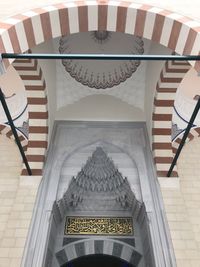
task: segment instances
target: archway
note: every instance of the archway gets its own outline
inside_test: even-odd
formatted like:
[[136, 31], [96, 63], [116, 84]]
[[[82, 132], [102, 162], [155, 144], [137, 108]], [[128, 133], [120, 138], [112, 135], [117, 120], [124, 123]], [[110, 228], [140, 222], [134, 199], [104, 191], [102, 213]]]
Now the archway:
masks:
[[99, 267], [103, 266], [108, 267], [133, 267], [130, 264], [115, 257], [104, 255], [98, 254], [96, 255], [91, 255], [79, 258], [75, 260], [70, 262], [67, 264], [63, 265], [63, 267], [70, 267], [68, 266], [78, 267], [85, 266], [92, 267], [94, 266]]
[[[54, 135], [55, 140], [51, 143], [44, 176], [38, 196], [25, 251], [23, 265], [30, 264], [44, 264], [45, 259], [54, 259], [53, 266], [57, 266], [58, 261], [55, 255], [60, 256], [61, 264], [71, 260], [82, 255], [98, 253], [99, 246], [101, 251], [109, 251], [110, 255], [114, 255], [118, 247], [123, 259], [130, 261], [131, 257], [135, 258], [135, 253], [129, 249], [122, 249], [124, 244], [143, 255], [148, 255], [141, 258], [141, 263], [146, 257], [150, 263], [150, 253], [151, 249], [155, 250], [156, 256], [156, 263], [149, 266], [173, 266], [173, 253], [172, 249], [168, 250], [167, 247], [171, 247], [165, 223], [164, 214], [160, 212], [162, 204], [162, 200], [157, 193], [157, 189], [152, 169], [149, 147], [145, 145], [145, 139], [144, 135], [145, 129], [144, 123], [115, 123], [103, 122], [97, 125], [95, 122], [75, 123], [71, 122], [57, 122]], [[132, 167], [135, 168], [135, 175], [130, 170], [130, 165], [120, 170], [127, 177], [131, 184], [131, 190], [140, 201], [145, 203], [145, 208], [140, 211], [142, 226], [136, 218], [135, 224], [135, 245], [128, 243], [128, 236], [123, 239], [117, 235], [114, 241], [123, 242], [118, 245], [114, 245], [112, 237], [101, 240], [100, 235], [97, 238], [99, 242], [95, 245], [94, 238], [75, 236], [71, 238], [64, 232], [66, 219], [73, 216], [73, 210], [66, 208], [60, 217], [60, 209], [68, 198], [67, 203], [72, 203], [71, 196], [75, 200], [74, 204], [76, 205], [76, 193], [71, 195], [71, 192], [65, 199], [65, 194], [69, 180], [80, 171], [81, 166], [94, 150], [96, 146], [103, 146], [108, 154], [113, 153], [120, 161], [115, 162], [123, 167], [123, 162], [127, 163], [129, 158]], [[88, 199], [82, 200], [78, 209], [83, 207], [82, 215], [92, 216], [87, 212], [86, 207], [96, 215], [103, 216], [112, 214], [105, 207], [105, 198], [98, 207], [99, 211], [92, 205], [97, 202], [89, 200], [94, 193], [87, 194]], [[75, 172], [74, 174], [70, 173], [62, 172], [62, 168], [66, 168], [65, 160], [70, 160]], [[148, 244], [148, 234], [152, 239], [152, 246]], [[118, 210], [115, 216], [120, 216], [120, 211], [118, 206], [114, 207]], [[123, 203], [126, 198], [119, 198], [119, 203]], [[145, 248], [143, 253], [140, 244], [144, 244]], [[139, 234], [141, 227], [142, 227], [142, 235]], [[82, 158], [82, 152], [87, 154]], [[77, 152], [77, 157], [71, 157]], [[73, 169], [68, 165], [69, 170]], [[127, 167], [127, 174], [124, 172]], [[67, 177], [60, 177], [64, 174]], [[137, 213], [138, 209], [133, 209]], [[158, 217], [158, 222], [154, 219]], [[154, 200], [157, 204], [153, 205]], [[115, 138], [112, 137], [115, 132]], [[128, 216], [128, 210], [125, 215]], [[134, 238], [130, 237], [132, 242]], [[108, 209], [112, 202], [108, 205]], [[60, 207], [55, 203], [59, 203]], [[61, 192], [59, 188], [63, 189]]]
[[[88, 256], [93, 257], [94, 261], [96, 262], [95, 256], [106, 256], [104, 257], [112, 259], [113, 257], [118, 260], [118, 264], [121, 263], [125, 263], [128, 265], [125, 267], [136, 267], [140, 261], [141, 257], [140, 253], [132, 247], [122, 242], [115, 240], [106, 240], [101, 238], [99, 239], [95, 239], [91, 240], [87, 239], [84, 241], [76, 242], [74, 245], [73, 243], [64, 247], [63, 249], [57, 252], [57, 258], [59, 262], [60, 266], [69, 267], [71, 263], [77, 260], [82, 260], [83, 258]], [[70, 253], [70, 251], [73, 252], [74, 253]], [[100, 265], [103, 266], [105, 265]]]
[[[161, 44], [180, 54], [199, 54], [199, 39], [200, 33], [195, 21], [187, 17], [162, 9], [147, 5], [133, 3], [124, 1], [122, 2], [102, 1], [96, 2], [92, 1], [88, 2], [81, 2], [73, 1], [67, 3], [54, 5], [32, 10], [16, 16], [11, 17], [0, 24], [0, 49], [1, 53], [6, 52], [13, 52], [17, 53], [24, 52], [33, 47], [45, 41], [59, 36], [77, 32], [97, 30], [119, 31], [140, 36]], [[194, 67], [198, 72], [200, 69], [200, 64], [193, 62]], [[12, 61], [5, 60], [5, 65], [8, 66]], [[160, 172], [161, 176], [167, 172], [165, 170]], [[41, 170], [34, 175], [41, 174]]]

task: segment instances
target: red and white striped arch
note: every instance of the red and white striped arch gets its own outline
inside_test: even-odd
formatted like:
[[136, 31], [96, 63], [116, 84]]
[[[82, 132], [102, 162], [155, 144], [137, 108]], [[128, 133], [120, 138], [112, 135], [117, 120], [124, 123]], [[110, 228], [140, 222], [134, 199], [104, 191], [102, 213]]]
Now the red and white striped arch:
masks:
[[[47, 100], [46, 87], [45, 82], [42, 71], [39, 65], [37, 60], [33, 59], [18, 59], [13, 62], [13, 67], [15, 68], [23, 82], [27, 94], [28, 112], [29, 129], [28, 142], [26, 156], [32, 171], [32, 175], [37, 176], [41, 176], [44, 164], [47, 146], [48, 136], [48, 119]], [[26, 176], [27, 172], [26, 167], [23, 165], [21, 176]]]
[[[72, 33], [95, 30], [99, 30], [118, 31], [143, 37], [158, 43], [167, 47], [179, 54], [199, 54], [200, 48], [200, 23], [189, 18], [163, 9], [148, 5], [128, 2], [124, 1], [75, 1], [63, 3], [35, 9], [9, 18], [0, 22], [0, 52], [21, 53], [49, 39]], [[197, 71], [200, 71], [200, 64], [197, 62], [191, 62]], [[8, 66], [12, 60], [5, 60], [5, 65]]]
[[[182, 80], [187, 72], [191, 67], [188, 62], [184, 61], [180, 62], [174, 61], [166, 61], [164, 66], [160, 74], [160, 77], [156, 87], [156, 92], [154, 100], [154, 107], [152, 121], [152, 146], [154, 161], [156, 165], [157, 175], [159, 177], [166, 177], [167, 173], [169, 169], [174, 156], [173, 154], [172, 137], [171, 133], [172, 129], [172, 120], [173, 110], [176, 92]], [[178, 174], [176, 165], [170, 177], [178, 177]]]
[[[14, 52], [16, 53], [23, 52], [49, 39], [72, 33], [95, 30], [100, 30], [119, 31], [140, 36], [161, 44], [171, 49], [179, 54], [199, 54], [200, 48], [200, 23], [195, 21], [190, 18], [159, 8], [148, 5], [134, 3], [123, 1], [75, 1], [58, 4], [36, 9], [11, 17], [0, 22], [0, 52]], [[200, 65], [193, 62], [196, 70], [200, 70]]]

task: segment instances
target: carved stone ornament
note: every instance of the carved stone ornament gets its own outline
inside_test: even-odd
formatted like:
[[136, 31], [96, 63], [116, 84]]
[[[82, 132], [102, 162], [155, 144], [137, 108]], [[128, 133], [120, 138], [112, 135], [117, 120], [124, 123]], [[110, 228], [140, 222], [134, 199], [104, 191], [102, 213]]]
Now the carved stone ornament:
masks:
[[[144, 51], [142, 38], [118, 32], [100, 31], [94, 31], [92, 32], [85, 32], [62, 37], [60, 40], [59, 52], [62, 54], [78, 53], [83, 54], [143, 54]], [[112, 60], [71, 60], [63, 59], [62, 62], [67, 72], [77, 81], [91, 88], [102, 89], [111, 88], [123, 82], [135, 72], [140, 64], [139, 60], [134, 61]]]
[[93, 152], [92, 157], [89, 157], [86, 163], [76, 177], [72, 177], [72, 179], [67, 190], [63, 196], [63, 198], [57, 202], [62, 218], [66, 210], [75, 211], [131, 211], [132, 209], [136, 210], [140, 210], [140, 203], [136, 199], [125, 176], [125, 179], [115, 166], [113, 162], [106, 154], [101, 147], [97, 147], [95, 151]]

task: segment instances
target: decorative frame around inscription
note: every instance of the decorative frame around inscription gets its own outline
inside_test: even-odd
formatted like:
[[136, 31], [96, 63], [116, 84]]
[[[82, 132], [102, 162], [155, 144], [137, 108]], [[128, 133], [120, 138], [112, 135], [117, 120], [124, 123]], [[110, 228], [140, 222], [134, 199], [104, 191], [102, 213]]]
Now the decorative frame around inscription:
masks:
[[118, 236], [120, 235], [129, 236], [134, 234], [133, 219], [130, 217], [66, 217], [65, 227], [64, 234], [67, 235], [114, 235]]

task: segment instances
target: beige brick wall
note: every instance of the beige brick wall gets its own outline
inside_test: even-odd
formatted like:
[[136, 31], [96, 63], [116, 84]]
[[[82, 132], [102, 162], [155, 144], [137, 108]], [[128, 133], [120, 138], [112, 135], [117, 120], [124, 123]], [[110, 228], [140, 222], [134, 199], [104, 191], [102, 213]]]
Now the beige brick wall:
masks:
[[35, 201], [35, 197], [37, 192], [37, 186], [24, 186], [20, 185], [20, 175], [22, 164], [21, 157], [19, 153], [18, 149], [14, 141], [7, 138], [7, 137], [0, 135], [0, 204], [0, 267], [19, 267], [21, 262], [24, 246], [33, 210], [33, 206]]
[[178, 267], [196, 267], [200, 266], [200, 138], [197, 138], [190, 142], [185, 145], [178, 161], [178, 170], [180, 178], [180, 189], [162, 189], [165, 207], [169, 225], [176, 258]]

